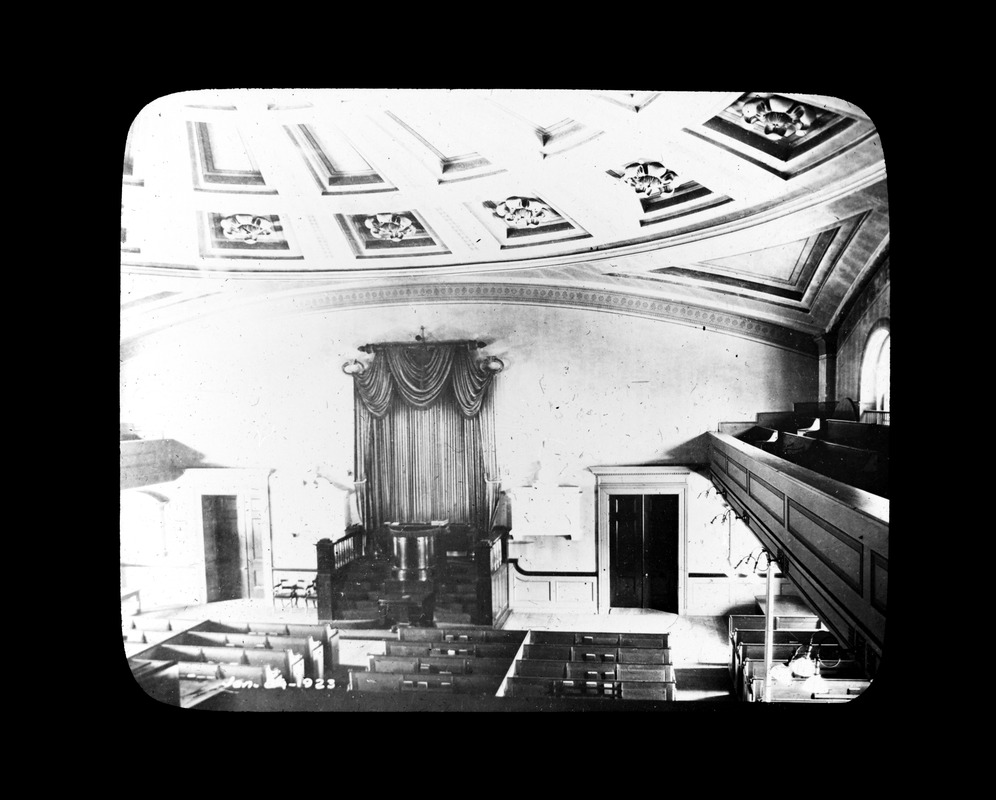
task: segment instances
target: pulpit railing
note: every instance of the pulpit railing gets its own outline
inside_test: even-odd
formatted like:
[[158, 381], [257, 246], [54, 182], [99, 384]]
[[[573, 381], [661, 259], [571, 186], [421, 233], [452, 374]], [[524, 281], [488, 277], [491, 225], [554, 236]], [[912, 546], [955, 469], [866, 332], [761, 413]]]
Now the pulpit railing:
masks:
[[362, 526], [355, 525], [348, 528], [346, 536], [334, 542], [328, 539], [322, 539], [316, 543], [318, 567], [316, 581], [318, 616], [319, 620], [337, 619], [339, 610], [339, 583], [345, 567], [365, 555], [368, 551], [369, 535]]

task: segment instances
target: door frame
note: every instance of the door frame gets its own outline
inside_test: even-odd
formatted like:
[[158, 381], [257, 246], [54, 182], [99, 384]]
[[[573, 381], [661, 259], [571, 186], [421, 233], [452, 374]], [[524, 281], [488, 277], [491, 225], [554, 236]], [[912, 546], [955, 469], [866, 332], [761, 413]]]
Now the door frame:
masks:
[[207, 583], [202, 514], [202, 497], [206, 495], [237, 495], [238, 528], [240, 537], [251, 537], [252, 516], [254, 512], [252, 505], [253, 495], [259, 498], [262, 507], [256, 509], [263, 531], [263, 582], [264, 600], [273, 604], [272, 530], [270, 522], [269, 499], [269, 477], [271, 470], [232, 468], [188, 468], [183, 475], [190, 490], [190, 517], [197, 520], [196, 530], [200, 531], [198, 542], [198, 565], [201, 595], [206, 601], [208, 588]]
[[596, 524], [595, 529], [598, 614], [608, 614], [610, 607], [610, 575], [609, 496], [619, 494], [669, 494], [678, 496], [678, 615], [685, 614], [687, 607], [687, 583], [688, 477], [692, 471], [686, 466], [599, 466], [588, 468], [596, 476]]

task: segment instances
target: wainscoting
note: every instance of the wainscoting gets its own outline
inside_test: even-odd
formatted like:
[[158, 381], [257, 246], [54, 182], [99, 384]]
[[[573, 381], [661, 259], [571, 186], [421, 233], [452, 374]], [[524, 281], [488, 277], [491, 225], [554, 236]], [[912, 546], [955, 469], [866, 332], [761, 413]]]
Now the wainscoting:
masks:
[[516, 560], [510, 559], [508, 563], [508, 577], [509, 605], [513, 612], [518, 611], [588, 613], [597, 613], [597, 577], [595, 573], [585, 574], [562, 573], [558, 574], [530, 573], [519, 568]]

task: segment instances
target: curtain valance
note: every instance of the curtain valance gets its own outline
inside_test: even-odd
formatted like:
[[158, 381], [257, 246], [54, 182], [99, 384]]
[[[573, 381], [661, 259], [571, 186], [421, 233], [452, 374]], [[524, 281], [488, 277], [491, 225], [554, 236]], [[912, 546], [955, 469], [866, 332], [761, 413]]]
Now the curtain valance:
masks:
[[483, 364], [476, 361], [465, 344], [419, 346], [385, 346], [375, 350], [373, 362], [365, 371], [353, 374], [356, 393], [371, 416], [379, 419], [385, 417], [395, 391], [408, 405], [422, 409], [428, 408], [436, 402], [448, 386], [452, 386], [453, 393], [459, 413], [468, 420], [478, 415], [485, 394], [495, 373]]

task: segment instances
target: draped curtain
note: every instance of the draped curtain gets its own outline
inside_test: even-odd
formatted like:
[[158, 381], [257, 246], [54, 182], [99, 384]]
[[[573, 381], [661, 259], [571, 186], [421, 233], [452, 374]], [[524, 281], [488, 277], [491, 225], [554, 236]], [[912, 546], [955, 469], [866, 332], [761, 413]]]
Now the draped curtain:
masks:
[[480, 535], [486, 531], [497, 495], [497, 465], [491, 385], [494, 373], [477, 364], [466, 345], [429, 345], [425, 347], [383, 347], [375, 351], [374, 360], [365, 371], [354, 376], [356, 451], [356, 476], [366, 490], [359, 495], [364, 521], [371, 531], [390, 521], [417, 522], [445, 519], [475, 525]]

